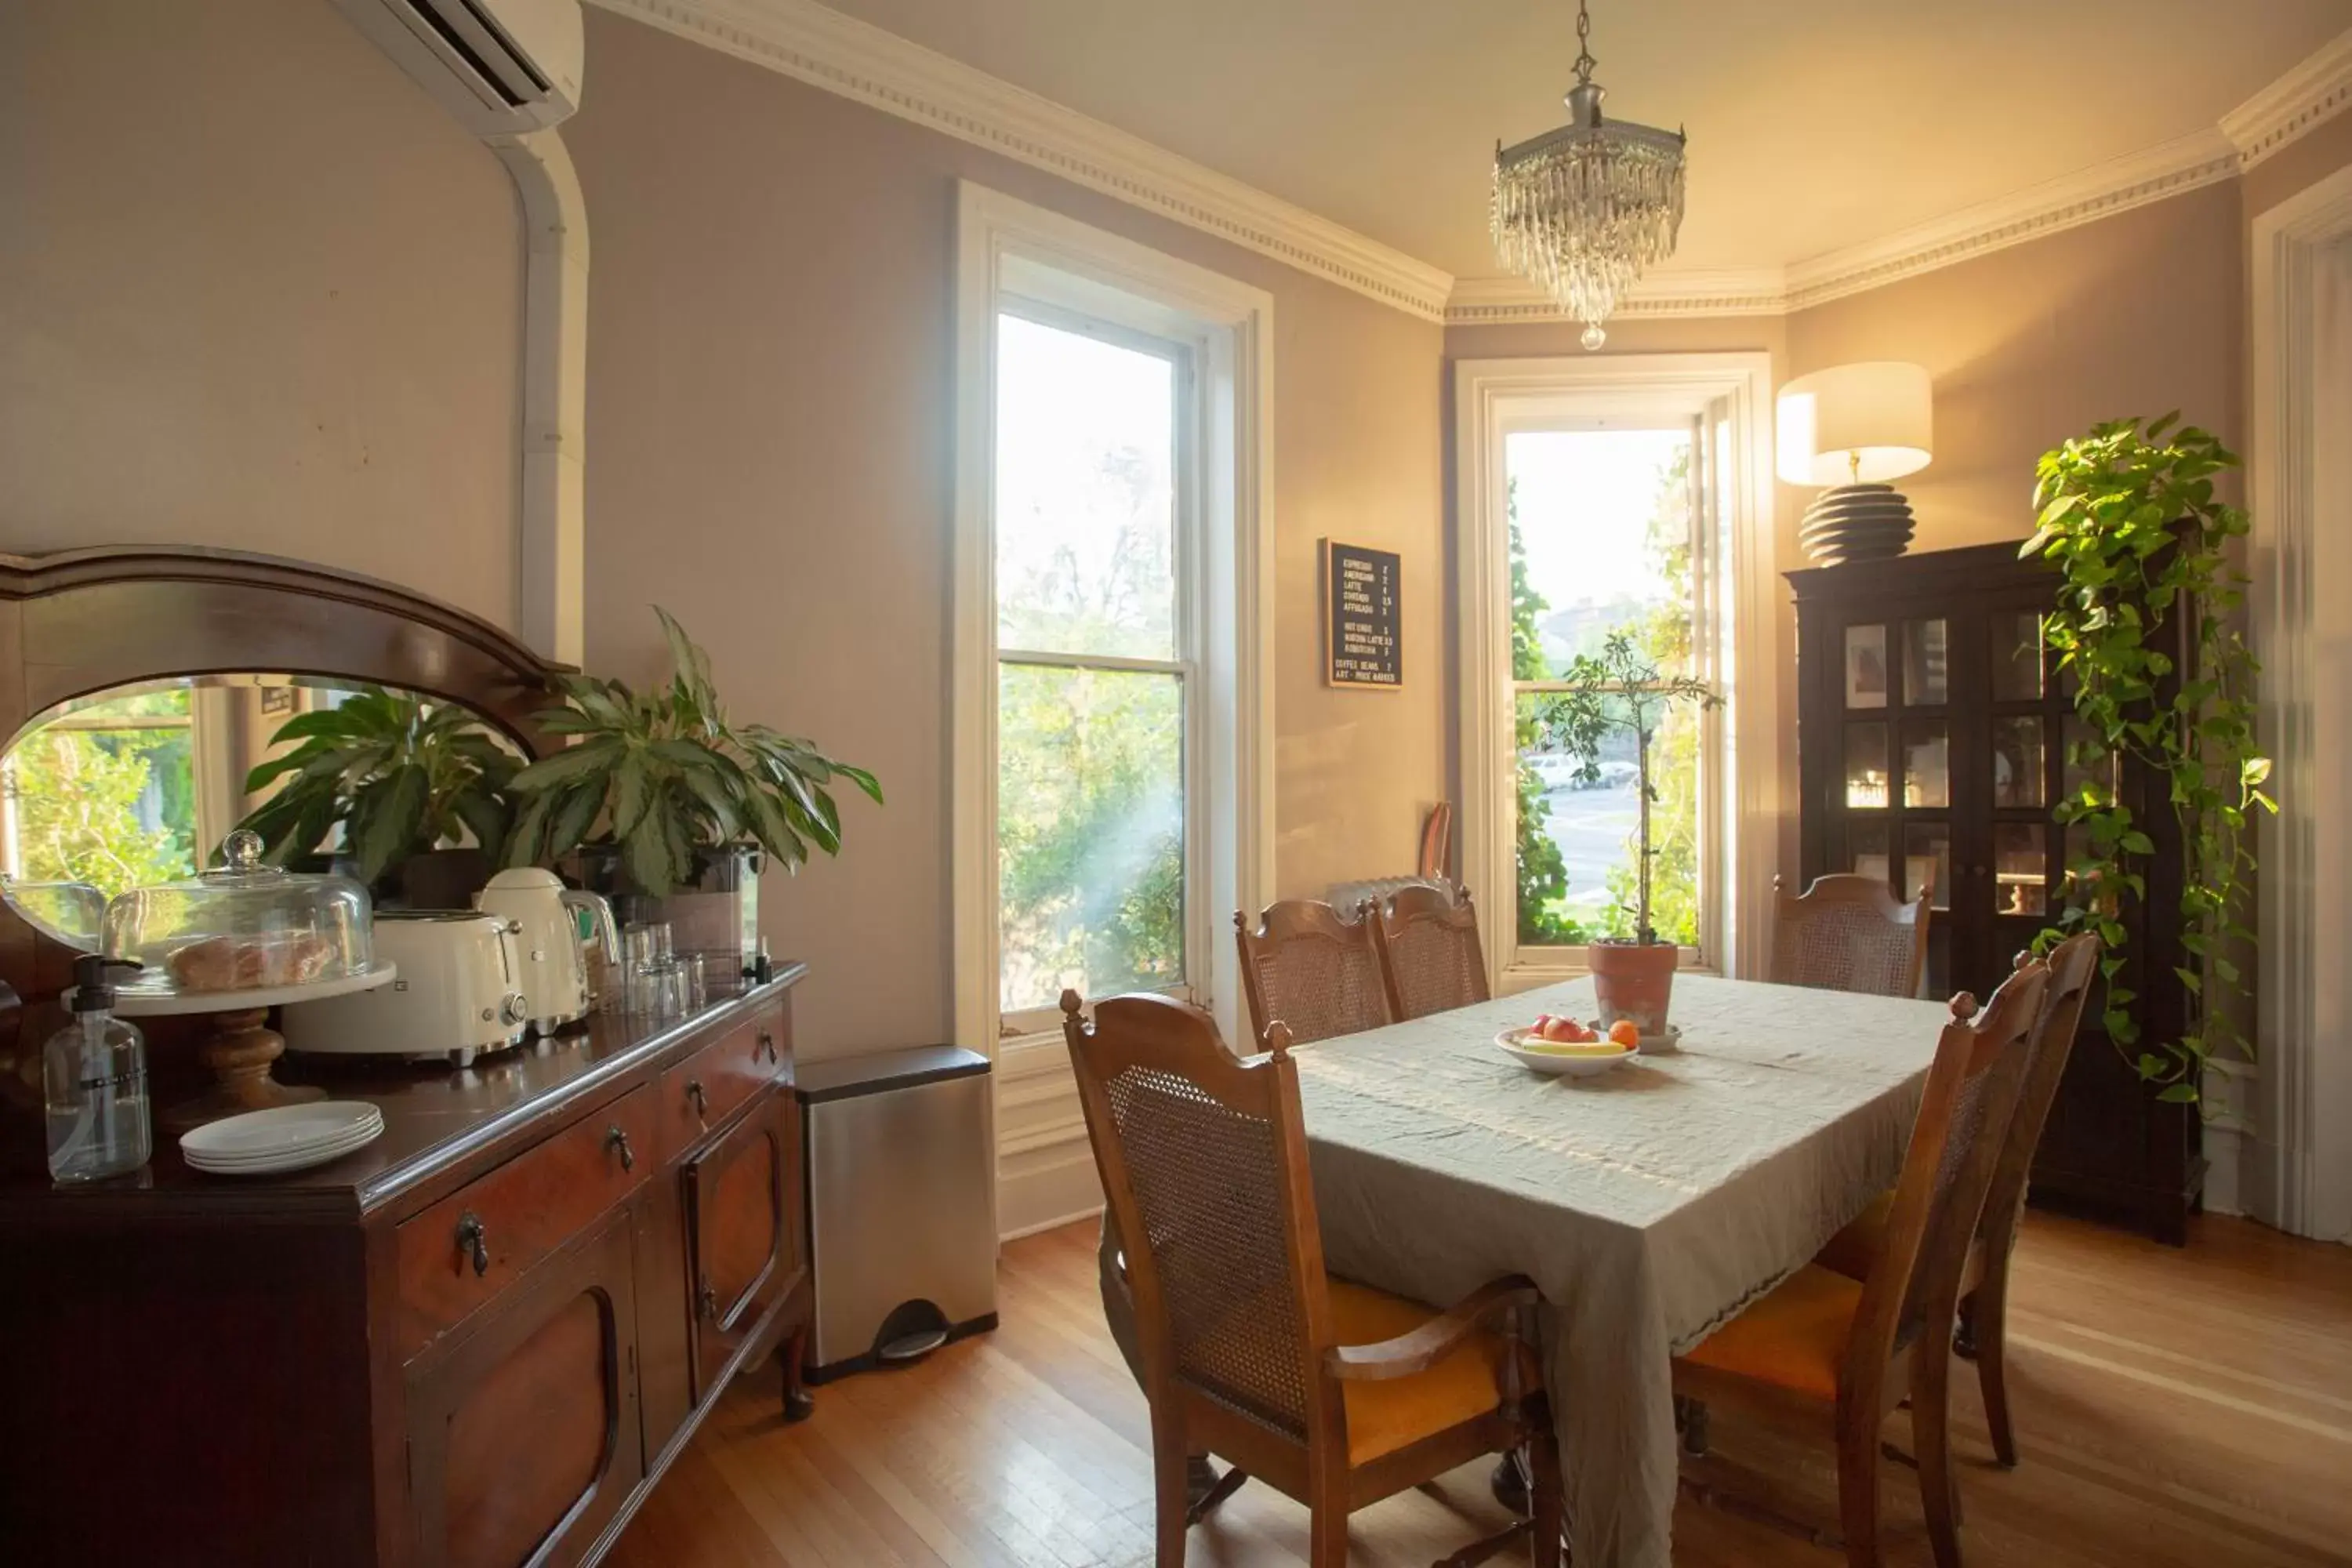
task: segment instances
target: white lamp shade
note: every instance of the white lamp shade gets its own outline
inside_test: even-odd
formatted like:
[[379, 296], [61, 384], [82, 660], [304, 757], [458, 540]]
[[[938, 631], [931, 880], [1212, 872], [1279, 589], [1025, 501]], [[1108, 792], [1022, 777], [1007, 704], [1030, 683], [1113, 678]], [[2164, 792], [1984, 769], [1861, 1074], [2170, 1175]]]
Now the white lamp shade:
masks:
[[1892, 480], [1926, 468], [1932, 452], [1932, 381], [1925, 367], [1901, 362], [1867, 362], [1829, 368], [1794, 379], [1780, 389], [1776, 408], [1777, 469], [1780, 478], [1790, 484], [1822, 486]]

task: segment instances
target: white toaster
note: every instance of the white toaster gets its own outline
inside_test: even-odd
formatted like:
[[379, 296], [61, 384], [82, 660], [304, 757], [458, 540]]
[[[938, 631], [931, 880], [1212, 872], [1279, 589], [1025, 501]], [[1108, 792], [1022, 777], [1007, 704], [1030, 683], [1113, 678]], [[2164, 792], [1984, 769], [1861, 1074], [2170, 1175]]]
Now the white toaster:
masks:
[[469, 1066], [478, 1054], [509, 1048], [523, 1041], [530, 1008], [520, 984], [523, 967], [511, 921], [478, 911], [377, 911], [373, 928], [375, 956], [397, 964], [396, 979], [372, 990], [284, 1006], [282, 1033], [289, 1049], [310, 1053], [388, 1055], [412, 1058], [446, 1058], [457, 1067]]

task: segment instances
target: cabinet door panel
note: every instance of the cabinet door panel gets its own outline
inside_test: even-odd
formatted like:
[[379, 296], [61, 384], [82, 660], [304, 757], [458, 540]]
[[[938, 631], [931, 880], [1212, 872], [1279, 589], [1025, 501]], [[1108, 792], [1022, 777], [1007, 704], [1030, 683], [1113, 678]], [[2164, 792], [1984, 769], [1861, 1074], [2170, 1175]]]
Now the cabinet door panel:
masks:
[[731, 1358], [795, 1284], [802, 1269], [799, 1131], [795, 1103], [789, 1094], [771, 1093], [703, 1154], [688, 1163], [684, 1172], [694, 1329], [696, 1399], [707, 1398]]
[[410, 1378], [412, 1499], [420, 1562], [460, 1568], [499, 1568], [577, 1562], [643, 1472], [635, 1379], [635, 1331], [630, 1234], [625, 1214], [614, 1214], [573, 1250], [548, 1264], [538, 1279], [484, 1313], [465, 1338], [412, 1364]]

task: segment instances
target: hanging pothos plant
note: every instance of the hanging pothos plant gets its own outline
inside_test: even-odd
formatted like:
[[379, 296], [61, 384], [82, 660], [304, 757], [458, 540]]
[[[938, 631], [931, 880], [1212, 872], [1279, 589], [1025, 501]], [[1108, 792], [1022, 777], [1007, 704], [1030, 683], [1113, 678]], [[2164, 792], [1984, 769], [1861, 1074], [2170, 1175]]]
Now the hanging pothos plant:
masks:
[[[2072, 792], [2055, 809], [2058, 824], [2084, 830], [2069, 848], [2065, 900], [2056, 925], [2036, 942], [2042, 951], [2076, 931], [2095, 931], [2105, 943], [2105, 1027], [2110, 1038], [2167, 1101], [2195, 1101], [2205, 1059], [2217, 1048], [2248, 1044], [2223, 998], [2248, 993], [2230, 949], [2254, 941], [2242, 915], [2254, 860], [2248, 838], [2250, 812], [2277, 809], [2263, 789], [2272, 763], [2257, 751], [2252, 686], [2260, 668], [2238, 626], [2247, 576], [2230, 560], [2231, 542], [2249, 531], [2245, 512], [2216, 500], [2214, 477], [2240, 462], [2215, 437], [2168, 416], [2144, 425], [2137, 419], [2109, 422], [2042, 457], [2035, 496], [2039, 526], [2020, 554], [2047, 556], [2064, 575], [2056, 607], [2044, 623], [2044, 641], [2075, 679], [2074, 709], [2088, 732], [2068, 744]], [[2166, 783], [2181, 837], [2181, 942], [2190, 962], [2175, 972], [2188, 994], [2187, 1026], [2179, 1040], [2144, 1040], [2122, 979], [2123, 898], [2146, 898], [2145, 865], [2157, 846], [2116, 793], [2112, 756], [2129, 756]], [[2175, 613], [2189, 613], [2188, 668], [2176, 671], [2167, 627]], [[2177, 672], [2179, 687], [2166, 702], [2158, 692]]]

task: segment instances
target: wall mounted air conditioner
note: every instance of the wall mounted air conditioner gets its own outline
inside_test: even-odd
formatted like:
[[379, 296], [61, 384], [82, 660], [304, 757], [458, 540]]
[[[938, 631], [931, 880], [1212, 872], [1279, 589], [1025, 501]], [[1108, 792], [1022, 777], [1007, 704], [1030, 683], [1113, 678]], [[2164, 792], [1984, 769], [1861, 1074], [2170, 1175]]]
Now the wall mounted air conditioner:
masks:
[[335, 0], [336, 6], [472, 132], [485, 137], [518, 134], [554, 125], [571, 115], [579, 104], [583, 58], [583, 23], [579, 0]]

